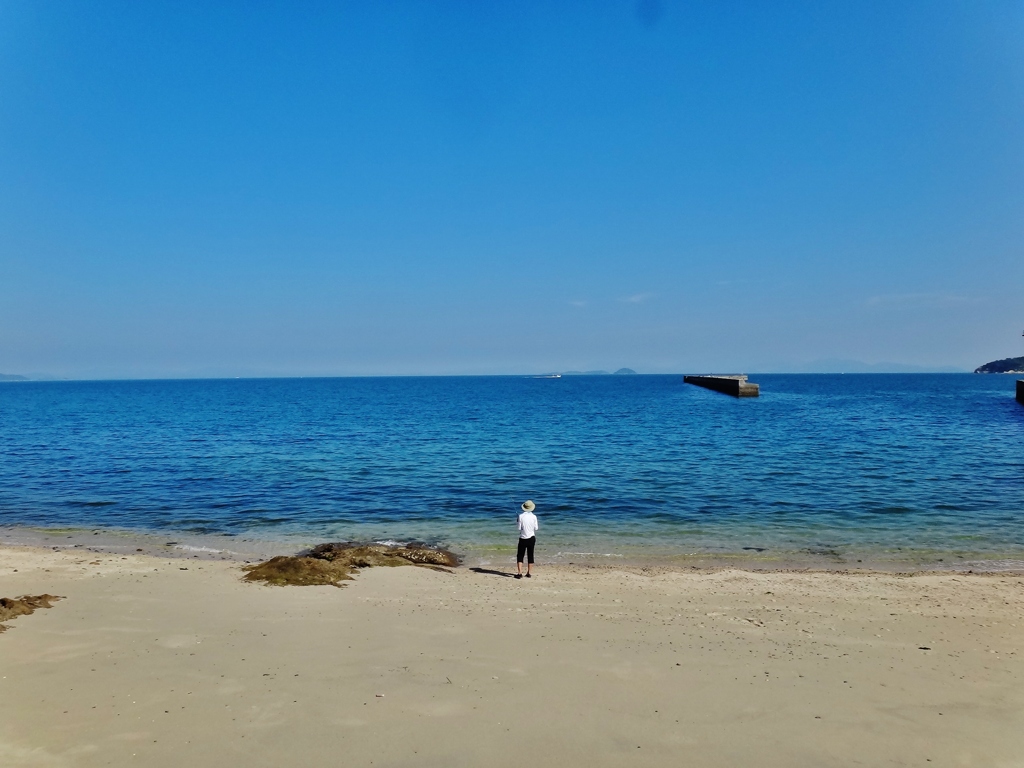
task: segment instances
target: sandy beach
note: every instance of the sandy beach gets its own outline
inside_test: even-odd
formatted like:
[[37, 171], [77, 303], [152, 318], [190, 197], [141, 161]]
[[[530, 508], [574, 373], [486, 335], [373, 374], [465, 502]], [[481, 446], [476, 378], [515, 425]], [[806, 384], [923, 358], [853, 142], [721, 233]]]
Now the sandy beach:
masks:
[[9, 547], [0, 549], [0, 597], [53, 593], [65, 599], [10, 622], [0, 637], [0, 766], [275, 766], [307, 764], [373, 766], [647, 766], [1024, 766], [1024, 577], [1013, 575], [759, 572], [561, 567], [543, 568], [529, 581], [462, 567], [450, 573], [413, 567], [367, 569], [345, 587], [271, 587], [242, 582], [239, 563]]

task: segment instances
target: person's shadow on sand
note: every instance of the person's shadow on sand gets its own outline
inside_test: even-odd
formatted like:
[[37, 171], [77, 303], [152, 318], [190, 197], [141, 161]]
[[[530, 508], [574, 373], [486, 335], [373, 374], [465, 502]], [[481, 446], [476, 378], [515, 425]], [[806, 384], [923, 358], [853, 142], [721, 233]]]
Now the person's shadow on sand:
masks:
[[473, 572], [504, 577], [510, 578], [514, 576], [512, 573], [503, 572], [494, 570], [477, 567], [468, 569]]

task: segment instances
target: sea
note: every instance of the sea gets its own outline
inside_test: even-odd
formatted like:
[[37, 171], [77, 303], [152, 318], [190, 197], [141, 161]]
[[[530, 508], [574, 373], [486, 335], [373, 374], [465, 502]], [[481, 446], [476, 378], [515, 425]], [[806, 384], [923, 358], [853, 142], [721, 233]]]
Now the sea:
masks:
[[538, 564], [720, 566], [767, 568], [1024, 570], [1024, 406], [1015, 401], [1013, 376], [958, 374], [758, 375], [761, 397], [738, 399], [684, 383], [681, 375], [418, 377], [30, 382], [0, 383], [0, 541], [89, 549], [164, 551], [192, 556], [250, 559], [330, 541], [418, 542], [453, 549], [468, 563], [506, 566], [514, 557], [516, 513], [526, 498], [538, 505]]

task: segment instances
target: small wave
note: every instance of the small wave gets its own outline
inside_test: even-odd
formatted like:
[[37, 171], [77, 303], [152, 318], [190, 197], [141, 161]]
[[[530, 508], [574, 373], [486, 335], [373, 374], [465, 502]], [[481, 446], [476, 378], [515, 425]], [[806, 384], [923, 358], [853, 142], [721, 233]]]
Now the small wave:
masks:
[[578, 552], [559, 552], [554, 556], [584, 556], [607, 557], [624, 557], [624, 554], [610, 553]]
[[375, 540], [374, 543], [385, 546], [394, 547], [402, 547], [406, 545], [406, 543], [390, 539], [385, 539], [383, 540]]
[[1004, 571], [1017, 572], [1024, 571], [1024, 560], [1016, 559], [997, 559], [995, 560], [986, 560], [962, 561], [956, 565], [956, 570], [961, 570], [966, 567], [975, 571], [988, 572], [1000, 572]]
[[175, 550], [176, 549], [193, 552], [202, 552], [218, 554], [223, 553], [224, 550], [201, 546], [194, 546], [181, 544], [174, 545]]

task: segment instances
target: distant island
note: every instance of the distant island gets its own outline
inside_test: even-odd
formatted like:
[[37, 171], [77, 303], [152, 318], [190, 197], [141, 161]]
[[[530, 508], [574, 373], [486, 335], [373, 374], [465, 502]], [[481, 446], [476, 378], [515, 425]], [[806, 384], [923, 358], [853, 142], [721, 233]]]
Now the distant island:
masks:
[[974, 370], [975, 373], [1024, 373], [1024, 357], [1018, 357], [1003, 359], [987, 363]]
[[635, 375], [636, 371], [629, 368], [621, 368], [611, 373], [604, 370], [582, 371], [568, 371], [559, 373], [545, 374], [548, 375], [577, 376], [610, 375]]
[[0, 374], [0, 382], [28, 381], [27, 377], [21, 375], [9, 374]]

